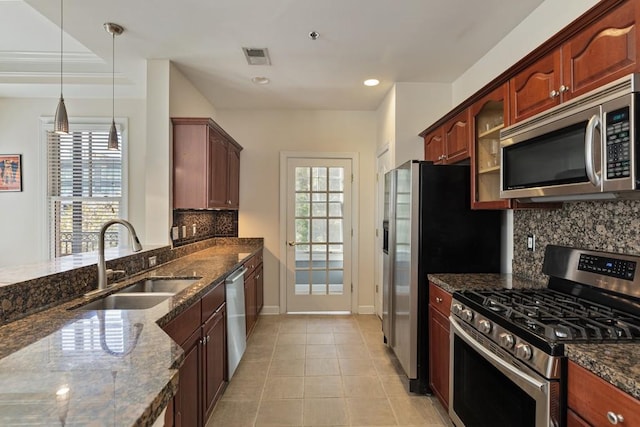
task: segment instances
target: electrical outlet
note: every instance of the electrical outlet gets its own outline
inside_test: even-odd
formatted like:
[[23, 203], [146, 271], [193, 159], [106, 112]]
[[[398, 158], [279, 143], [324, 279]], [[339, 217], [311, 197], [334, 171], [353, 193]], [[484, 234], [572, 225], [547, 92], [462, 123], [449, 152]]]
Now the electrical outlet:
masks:
[[532, 252], [535, 251], [535, 235], [531, 234], [527, 236], [527, 250]]
[[188, 236], [187, 235], [186, 227], [184, 224], [182, 227], [182, 234], [183, 238]]
[[156, 256], [152, 256], [148, 258], [149, 263], [149, 267], [152, 267], [156, 266], [157, 262], [157, 258]]
[[179, 229], [176, 225], [175, 227], [172, 227], [172, 240], [178, 240], [179, 238]]
[[195, 237], [196, 233], [196, 224], [193, 224], [192, 227], [192, 233]]

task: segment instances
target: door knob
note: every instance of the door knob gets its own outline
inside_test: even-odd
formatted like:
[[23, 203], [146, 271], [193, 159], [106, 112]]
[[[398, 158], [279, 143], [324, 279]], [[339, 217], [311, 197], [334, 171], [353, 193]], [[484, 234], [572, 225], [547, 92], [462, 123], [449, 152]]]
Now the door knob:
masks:
[[290, 246], [295, 246], [298, 244], [294, 241], [289, 241], [288, 244]]

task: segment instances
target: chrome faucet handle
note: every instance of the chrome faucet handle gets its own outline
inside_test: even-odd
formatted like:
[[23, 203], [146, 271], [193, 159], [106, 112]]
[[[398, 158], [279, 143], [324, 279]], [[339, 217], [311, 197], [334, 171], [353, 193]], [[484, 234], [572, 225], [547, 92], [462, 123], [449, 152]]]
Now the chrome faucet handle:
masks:
[[106, 272], [107, 278], [111, 278], [115, 275], [117, 274], [126, 275], [126, 271], [124, 270], [117, 270], [107, 269]]

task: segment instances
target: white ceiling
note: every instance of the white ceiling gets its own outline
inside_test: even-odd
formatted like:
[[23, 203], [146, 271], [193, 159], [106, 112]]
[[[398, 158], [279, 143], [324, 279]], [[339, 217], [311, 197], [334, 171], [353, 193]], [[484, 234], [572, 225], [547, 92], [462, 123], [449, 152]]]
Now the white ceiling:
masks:
[[[375, 110], [393, 82], [452, 82], [480, 58], [544, 0], [537, 0], [150, 0], [64, 0], [65, 57], [65, 97], [111, 97], [111, 37], [102, 28], [103, 22], [112, 21], [125, 27], [125, 33], [116, 39], [117, 96], [143, 97], [145, 92], [145, 59], [170, 59], [217, 108], [279, 108]], [[0, 0], [0, 96], [59, 96], [59, 42], [60, 2], [56, 0]], [[271, 54], [272, 66], [248, 66], [241, 47], [268, 47]], [[272, 81], [269, 85], [259, 86], [250, 82], [254, 76], [266, 76]], [[363, 87], [362, 80], [377, 77], [382, 83], [376, 88]], [[314, 41], [307, 36], [310, 31], [319, 31], [320, 37]]]

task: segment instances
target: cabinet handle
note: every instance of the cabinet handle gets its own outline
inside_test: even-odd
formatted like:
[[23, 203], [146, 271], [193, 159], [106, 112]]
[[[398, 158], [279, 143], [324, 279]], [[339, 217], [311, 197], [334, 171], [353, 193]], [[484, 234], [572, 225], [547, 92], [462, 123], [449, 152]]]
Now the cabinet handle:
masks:
[[260, 274], [256, 275], [256, 279], [257, 281], [260, 277]]
[[569, 91], [570, 87], [565, 85], [561, 85], [559, 89], [559, 93], [563, 93]]
[[608, 411], [610, 412], [607, 412], [607, 418], [609, 422], [613, 425], [617, 425], [619, 423], [623, 423], [624, 421], [624, 417], [620, 414], [616, 414], [612, 411]]
[[436, 297], [436, 302], [438, 303], [442, 303], [443, 301], [443, 299], [439, 297]]
[[552, 90], [549, 95], [550, 98], [554, 98], [559, 96], [560, 94], [560, 92], [555, 90]]
[[228, 200], [229, 201], [227, 202], [230, 206], [232, 204], [231, 200]]

